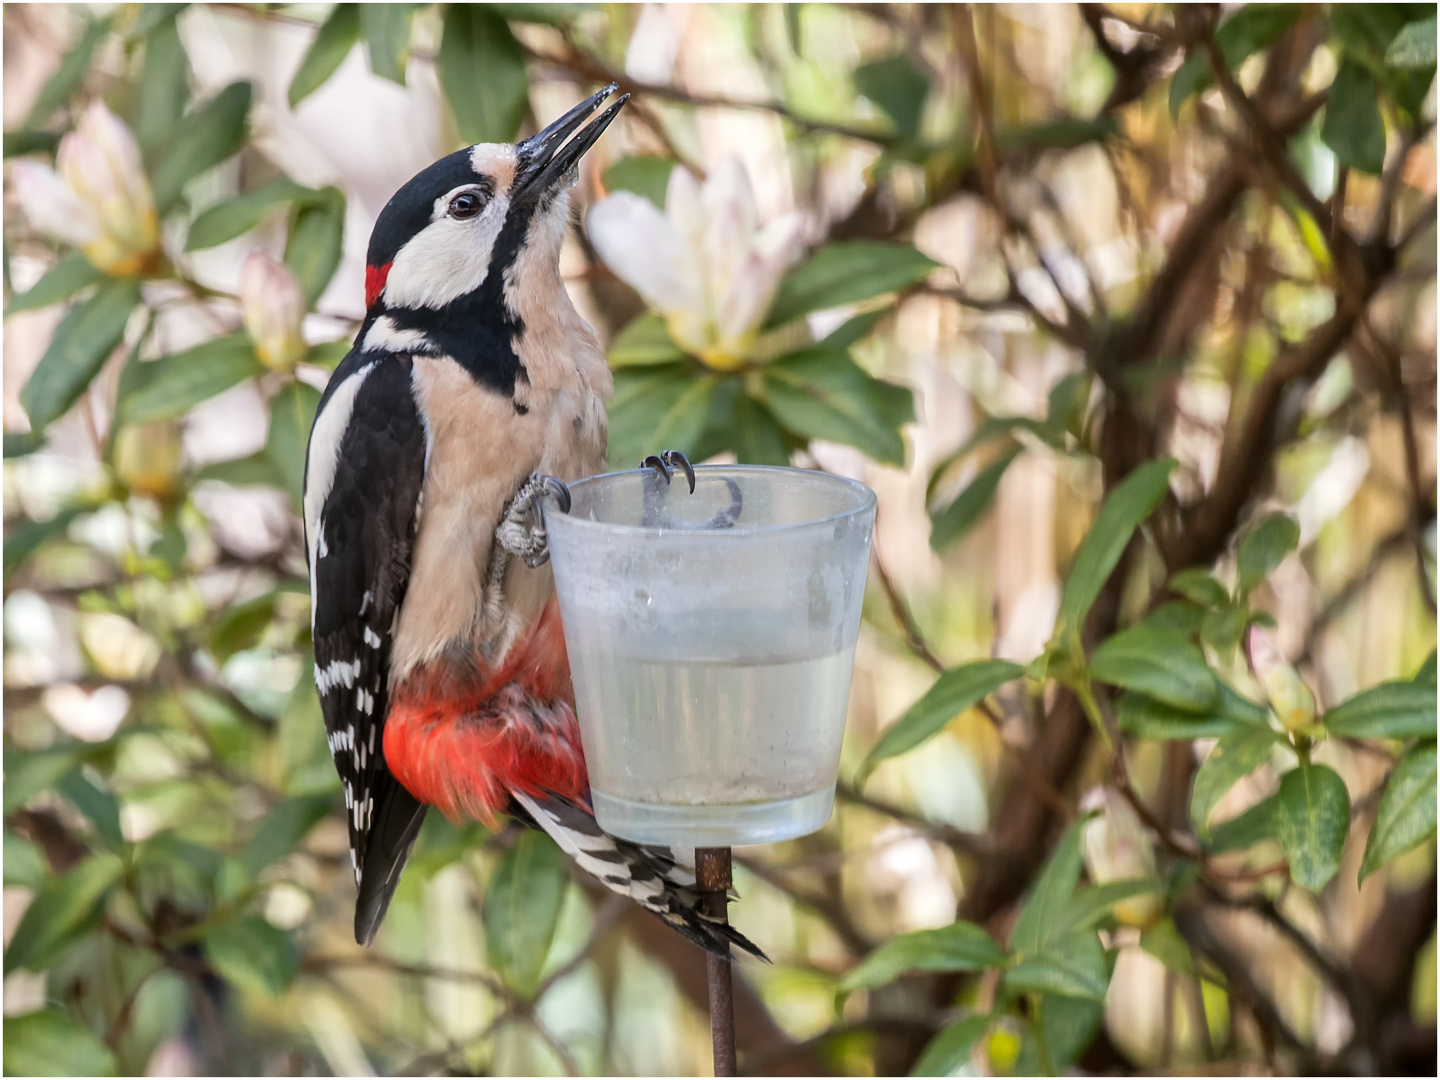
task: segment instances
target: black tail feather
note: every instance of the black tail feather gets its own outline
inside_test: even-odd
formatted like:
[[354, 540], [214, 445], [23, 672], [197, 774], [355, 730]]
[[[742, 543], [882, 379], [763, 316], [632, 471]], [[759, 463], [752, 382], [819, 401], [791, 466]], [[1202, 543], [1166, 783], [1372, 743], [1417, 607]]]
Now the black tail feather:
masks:
[[377, 811], [370, 825], [360, 868], [359, 891], [356, 902], [354, 931], [357, 943], [368, 946], [372, 943], [391, 901], [402, 871], [423, 823], [428, 807], [415, 798], [387, 772], [377, 778], [375, 786]]
[[602, 831], [589, 808], [552, 793], [540, 798], [514, 793], [511, 815], [546, 832], [585, 870], [612, 891], [631, 898], [695, 944], [713, 954], [731, 959], [732, 945], [767, 963], [769, 958], [737, 929], [702, 912], [702, 895], [696, 890], [693, 867], [685, 864], [694, 857], [667, 847], [642, 845], [616, 838]]

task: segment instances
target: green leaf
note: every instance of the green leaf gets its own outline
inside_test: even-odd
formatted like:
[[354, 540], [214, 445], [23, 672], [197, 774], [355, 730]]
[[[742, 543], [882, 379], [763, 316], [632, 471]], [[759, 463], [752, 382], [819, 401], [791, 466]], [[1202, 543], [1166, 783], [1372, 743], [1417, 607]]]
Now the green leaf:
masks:
[[1321, 131], [1321, 139], [1335, 154], [1340, 164], [1361, 172], [1378, 175], [1383, 168], [1386, 142], [1385, 129], [1378, 102], [1378, 89], [1372, 76], [1360, 63], [1347, 58], [1342, 61], [1330, 88], [1325, 118]]
[[636, 368], [623, 368], [615, 373], [615, 391], [609, 410], [608, 458], [612, 469], [632, 468], [647, 454], [658, 451], [653, 434], [663, 418], [671, 412], [695, 380], [694, 367], [687, 362]]
[[1075, 891], [1081, 869], [1083, 819], [1069, 826], [1039, 874], [1017, 919], [1012, 932], [1011, 947], [1016, 955], [1033, 955], [1055, 942], [1063, 932], [1061, 918]]
[[[1270, 46], [1300, 16], [1301, 8], [1291, 4], [1246, 4], [1216, 30], [1215, 39], [1227, 66], [1233, 71], [1248, 57]], [[1169, 107], [1172, 116], [1176, 116], [1184, 102], [1193, 94], [1210, 86], [1212, 79], [1208, 57], [1203, 46], [1196, 45], [1172, 78], [1169, 95]]]
[[410, 48], [412, 20], [418, 5], [409, 3], [360, 4], [359, 22], [361, 33], [367, 43], [371, 72], [378, 76], [405, 86], [406, 70]]
[[1250, 702], [1218, 679], [1216, 683], [1217, 697], [1215, 706], [1201, 713], [1168, 705], [1141, 694], [1132, 692], [1122, 695], [1116, 705], [1121, 730], [1139, 738], [1159, 740], [1185, 740], [1207, 737], [1219, 737], [1247, 730], [1269, 730], [1267, 709]]
[[52, 965], [69, 946], [90, 929], [109, 890], [119, 880], [124, 865], [118, 856], [106, 853], [89, 857], [63, 875], [48, 880], [26, 909], [4, 955], [4, 975], [21, 968], [39, 973]]
[[191, 225], [186, 242], [186, 251], [206, 249], [234, 239], [259, 225], [268, 211], [281, 204], [294, 201], [303, 201], [315, 197], [316, 192], [284, 178], [279, 178], [260, 188], [217, 204], [200, 214]]
[[54, 517], [42, 522], [30, 522], [8, 526], [5, 530], [3, 550], [3, 572], [7, 579], [33, 554], [52, 537], [62, 535], [83, 509], [79, 507], [72, 507], [60, 510]]
[[607, 361], [612, 368], [639, 367], [678, 362], [684, 360], [687, 354], [671, 340], [663, 317], [653, 314], [645, 314], [631, 321], [615, 338], [607, 355]]
[[1102, 506], [1093, 525], [1080, 545], [1067, 577], [1060, 608], [1061, 631], [1078, 634], [1091, 607], [1108, 577], [1118, 563], [1135, 530], [1156, 507], [1168, 490], [1169, 477], [1176, 463], [1168, 458], [1150, 462], [1136, 469], [1115, 487]]
[[1432, 14], [1428, 19], [1407, 24], [1395, 37], [1386, 50], [1384, 59], [1387, 66], [1405, 69], [1415, 69], [1434, 68], [1437, 63], [1437, 18]]
[[324, 291], [341, 260], [345, 217], [345, 197], [337, 187], [325, 187], [316, 196], [296, 205], [290, 226], [283, 261], [295, 276], [306, 296], [308, 304], [313, 305]]
[[773, 303], [767, 325], [778, 326], [813, 311], [866, 300], [881, 294], [901, 290], [923, 281], [938, 264], [911, 246], [877, 241], [841, 241], [825, 245], [783, 279]]
[[952, 1075], [966, 1065], [976, 1044], [984, 1037], [991, 1023], [990, 1014], [969, 1016], [945, 1028], [929, 1043], [911, 1072], [911, 1076], [931, 1076], [940, 1077]]
[[1437, 728], [1436, 689], [1429, 683], [1392, 681], [1380, 684], [1363, 691], [1329, 710], [1323, 717], [1324, 727], [1333, 735], [1355, 738], [1386, 738], [1435, 737]]
[[1417, 743], [1399, 762], [1389, 778], [1370, 832], [1359, 873], [1359, 882], [1388, 862], [1434, 835], [1437, 828], [1437, 743], [1431, 739]]
[[[1051, 1066], [1056, 1075], [1064, 1075], [1092, 1043], [1104, 1019], [1104, 1003], [1083, 998], [1043, 995], [1043, 1025]], [[1027, 1027], [1023, 1035], [1019, 1056], [1008, 1074], [1015, 1076], [1035, 1076], [1040, 1074], [1040, 1063], [1032, 1031]]]
[[1195, 712], [1203, 712], [1213, 708], [1219, 698], [1215, 678], [1198, 647], [1184, 633], [1158, 630], [1142, 624], [1111, 636], [1095, 649], [1089, 664], [1092, 677], [1115, 686], [1144, 693], [1165, 704]]
[[536, 989], [557, 924], [567, 882], [561, 852], [546, 835], [528, 830], [500, 861], [486, 888], [482, 908], [488, 962], [511, 990], [526, 998]]
[[315, 825], [326, 816], [335, 801], [330, 794], [295, 797], [283, 800], [267, 813], [247, 846], [241, 861], [252, 877], [258, 877], [261, 871], [292, 852]]
[[34, 752], [24, 752], [8, 748], [4, 750], [3, 814], [8, 816], [35, 796], [52, 787], [79, 764], [84, 748], [73, 746]]
[[1266, 579], [1298, 544], [1300, 533], [1299, 526], [1295, 519], [1286, 514], [1275, 513], [1263, 517], [1249, 529], [1240, 544], [1237, 555], [1239, 586], [1242, 593], [1248, 592]]
[[1221, 799], [1237, 782], [1270, 760], [1276, 738], [1273, 732], [1267, 728], [1239, 732], [1221, 737], [1197, 772], [1193, 783], [1190, 810], [1191, 817], [1202, 837], [1208, 836], [1210, 814]]
[[1184, 974], [1193, 974], [1194, 969], [1193, 960], [1188, 943], [1179, 932], [1173, 920], [1167, 916], [1141, 933], [1140, 944], [1141, 948], [1159, 960], [1168, 969]]
[[1244, 850], [1266, 840], [1274, 840], [1274, 811], [1278, 800], [1275, 795], [1271, 795], [1235, 817], [1212, 826], [1206, 846], [1209, 851], [1216, 854]]
[[1193, 640], [1199, 633], [1206, 617], [1206, 611], [1196, 604], [1186, 601], [1173, 601], [1162, 605], [1152, 611], [1137, 625], [1157, 632], [1175, 634]]
[[139, 283], [133, 279], [110, 279], [101, 285], [91, 298], [74, 306], [62, 320], [44, 354], [20, 394], [20, 400], [28, 415], [33, 429], [41, 430], [66, 413], [86, 389], [115, 347], [120, 343], [131, 314], [140, 298]]
[[1007, 958], [1004, 950], [981, 926], [961, 920], [945, 927], [897, 935], [873, 951], [843, 978], [839, 987], [842, 992], [884, 985], [907, 971], [973, 972], [1003, 965]]
[[82, 253], [76, 251], [65, 255], [26, 292], [12, 296], [5, 313], [6, 317], [23, 311], [41, 308], [63, 301], [85, 288], [106, 280], [106, 276], [89, 262]]
[[265, 454], [292, 500], [293, 505], [299, 510], [302, 501], [306, 447], [321, 395], [319, 391], [302, 382], [294, 381], [283, 388], [271, 401], [271, 411]]
[[285, 476], [272, 463], [264, 450], [245, 458], [217, 462], [207, 465], [196, 473], [194, 478], [196, 482], [211, 480], [236, 486], [249, 486], [260, 485], [282, 488], [286, 486]]
[[72, 803], [92, 823], [101, 839], [110, 850], [118, 851], [124, 847], [124, 841], [120, 821], [120, 805], [115, 795], [100, 784], [85, 770], [76, 770], [61, 780], [56, 787], [57, 792]]
[[254, 647], [274, 620], [277, 592], [271, 591], [243, 602], [229, 606], [221, 615], [208, 640], [209, 651], [221, 666], [237, 652]]
[[1057, 937], [1038, 952], [1022, 956], [1004, 973], [1004, 984], [1009, 993], [1041, 993], [1103, 1001], [1109, 983], [1109, 974], [1103, 949], [1094, 930], [1073, 932]]
[[172, 208], [187, 183], [240, 150], [246, 135], [246, 120], [253, 96], [252, 83], [241, 81], [228, 85], [207, 103], [193, 110], [183, 120], [159, 160], [152, 177], [152, 187], [157, 210], [163, 215]]
[[249, 338], [242, 333], [212, 340], [187, 351], [134, 365], [130, 388], [117, 405], [117, 415], [121, 424], [146, 423], [181, 416], [194, 407], [248, 379], [264, 374], [265, 369], [256, 356]]
[[905, 444], [897, 428], [914, 419], [912, 391], [874, 378], [857, 366], [846, 353], [820, 349], [811, 349], [778, 359], [762, 369], [763, 404], [787, 429], [807, 439], [823, 439], [855, 446], [879, 462], [901, 466], [905, 461]]
[[931, 512], [932, 528], [930, 543], [935, 551], [942, 552], [966, 534], [979, 519], [992, 502], [1005, 472], [1020, 453], [1022, 448], [1016, 447], [995, 460], [979, 472], [965, 489], [947, 506], [940, 510]]
[[1222, 657], [1229, 657], [1239, 645], [1251, 616], [1245, 603], [1236, 603], [1206, 612], [1201, 627], [1201, 640]]
[[204, 950], [209, 963], [223, 979], [244, 991], [278, 998], [288, 987], [299, 970], [299, 956], [290, 935], [259, 916], [249, 915], [211, 926], [205, 934]]
[[108, 16], [88, 21], [76, 45], [66, 53], [58, 68], [41, 90], [28, 116], [25, 126], [31, 128], [40, 127], [53, 112], [67, 101], [85, 76], [95, 49], [109, 31], [112, 17]]
[[5, 885], [19, 885], [38, 890], [43, 884], [48, 873], [45, 859], [37, 845], [20, 836], [7, 827], [4, 831], [3, 854], [3, 880]]
[[854, 69], [853, 77], [856, 89], [889, 116], [898, 134], [907, 139], [915, 139], [919, 134], [924, 106], [929, 90], [929, 82], [924, 73], [919, 70], [907, 52], [901, 52], [892, 56], [860, 65]]
[[1109, 882], [1076, 891], [1060, 915], [1056, 932], [1060, 934], [1076, 931], [1095, 929], [1109, 914], [1116, 905], [1138, 896], [1164, 891], [1164, 883], [1157, 878], [1136, 878]]
[[1003, 684], [1022, 675], [1024, 670], [1021, 666], [1007, 661], [992, 659], [965, 664], [943, 673], [923, 696], [897, 721], [885, 730], [857, 773], [856, 784], [861, 786], [879, 762], [911, 750], [932, 737], [954, 718]]
[[43, 1010], [5, 1018], [3, 1038], [3, 1068], [6, 1076], [54, 1076], [58, 1077], [115, 1076], [117, 1068], [114, 1056], [91, 1030], [81, 1026], [60, 1008], [48, 1008]]
[[736, 455], [737, 463], [787, 466], [791, 459], [784, 432], [779, 422], [763, 404], [740, 392], [733, 403], [733, 421], [726, 440]]
[[360, 37], [360, 4], [341, 3], [336, 5], [326, 22], [321, 26], [289, 86], [288, 99], [292, 109], [333, 75]]
[[352, 349], [352, 343], [348, 338], [339, 340], [311, 345], [305, 359], [306, 363], [325, 368], [332, 371], [342, 362]]
[[58, 146], [62, 134], [56, 132], [23, 129], [3, 133], [3, 157], [8, 158], [36, 153], [53, 153]]
[[1227, 590], [1210, 572], [1201, 567], [1189, 567], [1178, 572], [1171, 577], [1168, 584], [1172, 591], [1205, 607], [1222, 607], [1229, 603], [1230, 598]]
[[1418, 684], [1426, 684], [1433, 687], [1437, 685], [1437, 651], [1433, 649], [1414, 677], [1412, 681]]
[[658, 448], [676, 449], [688, 455], [693, 452], [708, 419], [712, 398], [720, 376], [708, 375], [694, 379], [660, 419], [653, 432], [653, 445]]
[[128, 35], [133, 40], [143, 37], [167, 22], [171, 22], [188, 7], [188, 3], [153, 2], [142, 4]]
[[659, 208], [664, 209], [669, 178], [676, 163], [670, 159], [648, 155], [636, 155], [619, 160], [610, 165], [603, 174], [603, 185], [608, 191], [623, 190], [632, 192], [646, 198]]
[[1286, 774], [1281, 781], [1274, 817], [1276, 835], [1289, 862], [1291, 879], [1313, 892], [1319, 892], [1338, 869], [1350, 822], [1350, 803], [1346, 785], [1332, 768], [1302, 762], [1299, 767]]
[[151, 10], [157, 9], [158, 20], [145, 33], [145, 56], [136, 111], [136, 140], [148, 157], [168, 143], [178, 128], [189, 96], [189, 62], [179, 35], [176, 17], [181, 6], [156, 4]]
[[469, 143], [513, 141], [528, 105], [528, 77], [523, 50], [504, 18], [484, 5], [459, 3], [446, 5], [438, 65], [440, 82], [462, 139]]
[[868, 336], [875, 326], [891, 313], [884, 309], [859, 314], [851, 318], [824, 338], [820, 345], [826, 349], [839, 350], [847, 350], [853, 345]]

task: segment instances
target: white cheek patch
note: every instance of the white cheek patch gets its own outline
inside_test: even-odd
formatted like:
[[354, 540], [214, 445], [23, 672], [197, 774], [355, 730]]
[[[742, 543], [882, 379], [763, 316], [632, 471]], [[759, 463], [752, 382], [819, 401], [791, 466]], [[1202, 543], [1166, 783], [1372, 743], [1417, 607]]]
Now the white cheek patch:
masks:
[[442, 214], [401, 248], [390, 266], [383, 295], [384, 303], [390, 307], [417, 308], [440, 308], [459, 297], [478, 289], [486, 277], [494, 245], [504, 224], [509, 205], [506, 196], [495, 196], [476, 218], [462, 221]]

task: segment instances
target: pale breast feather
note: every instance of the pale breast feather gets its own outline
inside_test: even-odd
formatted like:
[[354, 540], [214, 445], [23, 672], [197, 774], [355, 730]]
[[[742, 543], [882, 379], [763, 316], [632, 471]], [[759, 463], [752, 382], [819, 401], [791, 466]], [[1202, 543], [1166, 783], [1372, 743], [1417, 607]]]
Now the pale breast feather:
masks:
[[[412, 837], [424, 810], [390, 775], [384, 760], [383, 740], [393, 626], [408, 585], [425, 464], [426, 440], [424, 425], [411, 392], [411, 359], [398, 354], [352, 353], [337, 369], [321, 402], [308, 449], [304, 506], [311, 586], [315, 673], [331, 754], [342, 781], [357, 884], [373, 870], [387, 878], [397, 874], [409, 845], [396, 840]], [[381, 867], [367, 854], [385, 852]], [[377, 837], [382, 828], [398, 832], [396, 837]]]

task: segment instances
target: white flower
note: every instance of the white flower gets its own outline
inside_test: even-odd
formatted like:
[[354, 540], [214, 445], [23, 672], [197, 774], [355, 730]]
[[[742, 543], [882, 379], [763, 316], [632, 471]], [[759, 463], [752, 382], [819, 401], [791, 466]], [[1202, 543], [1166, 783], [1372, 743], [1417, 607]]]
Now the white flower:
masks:
[[150, 263], [159, 243], [158, 221], [148, 180], [144, 173], [139, 150], [128, 128], [97, 99], [86, 108], [76, 127], [61, 140], [56, 157], [57, 170], [33, 161], [15, 162], [13, 174], [15, 189], [25, 215], [36, 228], [81, 248], [93, 265], [107, 273], [118, 275], [138, 273]]
[[1265, 689], [1271, 707], [1287, 731], [1304, 733], [1313, 725], [1316, 711], [1315, 698], [1294, 667], [1288, 663], [1277, 645], [1262, 627], [1255, 625], [1250, 628], [1247, 644], [1251, 668]]
[[[1152, 841], [1139, 817], [1126, 800], [1114, 789], [1096, 787], [1087, 792], [1080, 804], [1082, 811], [1099, 811], [1098, 815], [1086, 822], [1082, 836], [1083, 857], [1091, 882], [1098, 885], [1116, 881], [1156, 876], [1156, 861]], [[1137, 895], [1114, 906], [1114, 915], [1120, 923], [1144, 928], [1152, 925], [1162, 913], [1162, 902], [1158, 892]]]
[[301, 330], [307, 307], [306, 296], [288, 267], [259, 252], [250, 255], [241, 269], [240, 293], [245, 323], [262, 363], [274, 370], [291, 372], [309, 351]]
[[587, 218], [589, 235], [602, 260], [665, 316], [671, 339], [716, 370], [734, 371], [749, 361], [779, 283], [801, 247], [801, 216], [792, 211], [760, 228], [751, 184], [737, 158], [726, 158], [701, 185], [687, 169], [677, 166], [671, 172], [663, 215], [649, 200], [629, 192], [618, 192], [598, 202]]
[[46, 689], [42, 698], [44, 706], [59, 727], [74, 738], [89, 742], [103, 741], [113, 735], [129, 711], [130, 699], [124, 688], [112, 685], [104, 685], [89, 693], [75, 684], [57, 684]]

